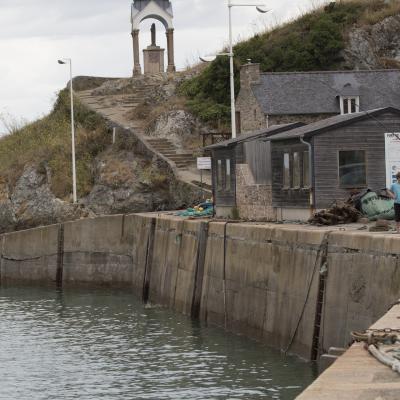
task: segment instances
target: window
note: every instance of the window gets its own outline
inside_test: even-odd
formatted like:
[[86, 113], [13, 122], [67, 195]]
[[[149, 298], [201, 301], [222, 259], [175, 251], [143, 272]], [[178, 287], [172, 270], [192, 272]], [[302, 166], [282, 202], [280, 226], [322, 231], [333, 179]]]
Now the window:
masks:
[[311, 185], [310, 180], [310, 166], [309, 151], [294, 151], [293, 153], [289, 152], [283, 154], [283, 188], [288, 189], [293, 189], [310, 188]]
[[354, 113], [359, 112], [360, 106], [360, 100], [359, 96], [354, 96], [356, 97], [342, 97], [340, 98], [340, 102], [341, 114], [350, 114]]
[[221, 160], [217, 160], [217, 172], [216, 176], [217, 184], [217, 190], [221, 192], [225, 192], [223, 191], [230, 192], [232, 189], [232, 167], [231, 169], [232, 164], [231, 159], [219, 159]]
[[222, 190], [223, 186], [223, 177], [222, 164], [222, 160], [218, 160], [217, 163], [217, 186], [218, 190]]
[[303, 154], [303, 186], [304, 188], [308, 188], [311, 186], [310, 183], [310, 174], [309, 151], [304, 151]]
[[361, 150], [355, 150], [353, 151], [339, 151], [339, 182], [341, 186], [348, 187], [355, 187], [366, 186], [367, 182], [366, 175], [366, 152]]
[[230, 191], [231, 189], [231, 163], [230, 159], [226, 159], [226, 170], [225, 189], [226, 191]]
[[288, 153], [284, 153], [284, 157], [283, 164], [284, 162], [283, 169], [283, 186], [286, 188], [290, 188], [291, 184], [290, 175], [290, 154]]

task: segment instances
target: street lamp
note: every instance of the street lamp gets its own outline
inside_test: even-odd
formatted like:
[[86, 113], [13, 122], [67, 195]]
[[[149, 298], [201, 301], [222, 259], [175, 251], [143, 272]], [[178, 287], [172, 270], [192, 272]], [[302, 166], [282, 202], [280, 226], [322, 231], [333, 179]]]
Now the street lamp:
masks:
[[231, 103], [231, 120], [232, 134], [232, 138], [237, 138], [236, 116], [235, 97], [234, 74], [234, 61], [233, 46], [232, 23], [232, 7], [256, 7], [257, 11], [261, 13], [267, 13], [269, 10], [265, 8], [265, 4], [258, 4], [232, 3], [232, 0], [228, 0], [229, 18], [229, 47], [230, 67], [230, 81]]
[[73, 86], [72, 65], [72, 61], [69, 57], [64, 59], [58, 60], [58, 64], [62, 65], [69, 64], [70, 68], [70, 89], [71, 111], [71, 125], [72, 147], [72, 168], [73, 190], [73, 202], [77, 204], [77, 200], [76, 177], [76, 171], [75, 148], [75, 134], [74, 113], [73, 90]]

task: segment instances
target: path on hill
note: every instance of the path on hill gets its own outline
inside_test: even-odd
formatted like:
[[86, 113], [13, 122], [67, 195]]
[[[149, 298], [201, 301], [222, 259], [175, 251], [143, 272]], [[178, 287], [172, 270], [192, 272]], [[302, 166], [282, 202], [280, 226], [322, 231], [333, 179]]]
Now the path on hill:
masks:
[[[171, 166], [174, 171], [176, 178], [184, 182], [197, 187], [200, 185], [200, 174], [196, 167], [196, 161], [192, 151], [186, 151], [177, 148], [172, 141], [167, 138], [161, 138], [146, 135], [146, 129], [143, 121], [137, 118], [132, 120], [132, 114], [137, 107], [147, 101], [151, 104], [153, 100], [150, 94], [154, 92], [160, 85], [165, 84], [165, 75], [154, 75], [147, 79], [128, 93], [116, 93], [99, 90], [99, 88], [74, 92], [84, 104], [94, 111], [100, 114], [108, 120], [129, 130], [149, 149], [155, 154], [166, 160]], [[203, 183], [207, 194], [211, 194], [211, 173], [203, 173]]]

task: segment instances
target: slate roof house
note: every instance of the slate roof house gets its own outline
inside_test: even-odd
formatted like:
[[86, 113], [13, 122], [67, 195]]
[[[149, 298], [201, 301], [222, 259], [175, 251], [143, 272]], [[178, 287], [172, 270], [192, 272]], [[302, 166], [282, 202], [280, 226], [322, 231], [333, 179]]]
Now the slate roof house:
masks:
[[237, 109], [236, 115], [239, 132], [249, 132], [266, 127], [300, 121], [306, 123], [313, 122], [336, 115], [353, 113], [390, 106], [400, 108], [400, 70], [352, 71], [316, 72], [266, 73], [260, 73], [260, 64], [247, 64], [242, 67], [240, 76], [241, 86], [236, 105]]
[[400, 110], [391, 106], [370, 111], [339, 115], [306, 125], [299, 123], [273, 127], [261, 130], [250, 135], [243, 135], [237, 139], [217, 144], [208, 148], [212, 152], [213, 166], [213, 186], [217, 215], [229, 215], [227, 211], [236, 209], [240, 217], [255, 220], [308, 220], [311, 210], [329, 207], [334, 201], [345, 200], [352, 191], [367, 188], [376, 190], [384, 188], [386, 184], [385, 145], [385, 133], [400, 133]]

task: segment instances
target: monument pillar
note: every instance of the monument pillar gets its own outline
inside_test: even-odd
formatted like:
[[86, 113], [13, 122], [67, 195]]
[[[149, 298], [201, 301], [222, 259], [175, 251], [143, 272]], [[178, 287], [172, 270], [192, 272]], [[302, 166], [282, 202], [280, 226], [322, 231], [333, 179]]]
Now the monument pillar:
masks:
[[133, 44], [133, 52], [134, 64], [133, 75], [141, 75], [140, 55], [139, 40], [139, 30], [135, 28], [132, 32]]
[[167, 45], [168, 63], [167, 72], [175, 72], [176, 70], [174, 56], [174, 29], [170, 28], [166, 30], [167, 41]]

